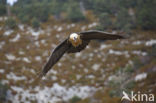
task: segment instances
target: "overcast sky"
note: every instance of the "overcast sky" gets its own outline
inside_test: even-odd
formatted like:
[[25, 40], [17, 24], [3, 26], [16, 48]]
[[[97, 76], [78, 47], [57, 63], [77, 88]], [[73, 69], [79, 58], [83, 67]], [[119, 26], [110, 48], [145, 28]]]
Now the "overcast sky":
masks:
[[8, 3], [11, 5], [13, 5], [14, 2], [18, 0], [7, 0], [7, 4]]

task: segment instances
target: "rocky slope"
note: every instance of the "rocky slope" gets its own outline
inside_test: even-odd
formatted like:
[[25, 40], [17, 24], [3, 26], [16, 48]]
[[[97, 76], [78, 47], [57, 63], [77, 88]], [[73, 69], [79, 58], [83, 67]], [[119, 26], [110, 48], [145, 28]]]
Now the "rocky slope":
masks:
[[59, 43], [68, 36], [71, 32], [75, 32], [87, 30], [94, 28], [98, 25], [97, 21], [91, 19], [89, 22], [73, 23], [62, 22], [50, 20], [48, 23], [42, 24], [42, 26], [39, 30], [35, 30], [31, 27], [25, 25], [19, 24], [17, 28], [13, 30], [3, 28], [3, 19], [1, 20], [0, 35], [0, 88], [1, 102], [7, 101], [14, 103], [65, 103], [63, 102], [72, 103], [113, 103], [120, 102], [122, 95], [123, 90], [128, 92], [132, 90], [137, 92], [138, 91], [145, 93], [151, 93], [156, 94], [156, 49], [156, 31], [135, 31], [131, 34], [130, 38], [124, 40], [106, 41], [93, 41], [86, 49], [79, 53], [74, 54], [64, 55], [62, 59], [58, 62], [42, 80], [36, 80], [37, 73], [40, 72], [43, 66], [46, 62], [51, 52], [57, 45]]

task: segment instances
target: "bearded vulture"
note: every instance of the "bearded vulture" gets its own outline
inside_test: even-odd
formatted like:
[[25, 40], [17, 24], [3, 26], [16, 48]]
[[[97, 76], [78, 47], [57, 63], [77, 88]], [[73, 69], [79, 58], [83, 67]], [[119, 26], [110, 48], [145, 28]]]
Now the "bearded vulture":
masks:
[[77, 33], [71, 33], [68, 38], [67, 38], [56, 47], [53, 51], [48, 61], [43, 68], [43, 69], [39, 75], [39, 77], [41, 77], [45, 76], [50, 69], [54, 66], [65, 53], [74, 53], [79, 52], [84, 49], [85, 49], [85, 48], [91, 40], [111, 40], [122, 39], [125, 37], [123, 36], [114, 34], [101, 31], [94, 30], [90, 30], [90, 31], [81, 32]]

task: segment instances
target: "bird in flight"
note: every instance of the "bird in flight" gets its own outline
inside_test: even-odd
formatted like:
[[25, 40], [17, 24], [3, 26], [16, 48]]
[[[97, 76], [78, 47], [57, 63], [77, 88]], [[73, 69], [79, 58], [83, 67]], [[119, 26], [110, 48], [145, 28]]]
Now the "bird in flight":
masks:
[[41, 77], [45, 76], [50, 69], [56, 64], [65, 53], [74, 53], [79, 52], [84, 49], [88, 45], [91, 40], [111, 40], [122, 39], [125, 37], [120, 35], [119, 35], [106, 32], [94, 30], [92, 30], [88, 31], [80, 32], [76, 33], [72, 33], [62, 42], [54, 49], [48, 61], [43, 68], [43, 69], [39, 75], [39, 77]]

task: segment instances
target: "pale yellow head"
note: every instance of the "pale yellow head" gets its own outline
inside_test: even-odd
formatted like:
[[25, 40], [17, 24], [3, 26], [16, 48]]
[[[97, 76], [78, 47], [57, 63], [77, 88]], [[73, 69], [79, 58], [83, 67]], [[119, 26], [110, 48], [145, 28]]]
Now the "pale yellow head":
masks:
[[74, 47], [76, 47], [82, 44], [82, 40], [80, 39], [80, 35], [79, 35], [76, 33], [72, 33], [71, 35], [70, 33], [69, 40]]

